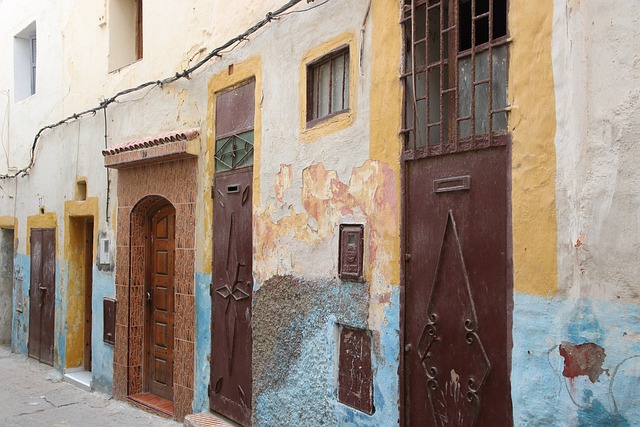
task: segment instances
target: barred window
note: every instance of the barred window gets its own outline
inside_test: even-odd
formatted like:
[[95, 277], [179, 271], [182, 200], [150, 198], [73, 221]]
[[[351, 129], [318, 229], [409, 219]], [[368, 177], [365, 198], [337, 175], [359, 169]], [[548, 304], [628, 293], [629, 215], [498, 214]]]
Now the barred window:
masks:
[[405, 46], [404, 83], [404, 121], [405, 149], [410, 151], [419, 150], [427, 156], [506, 144], [507, 122], [507, 71], [508, 57], [507, 0], [404, 0], [403, 21]]

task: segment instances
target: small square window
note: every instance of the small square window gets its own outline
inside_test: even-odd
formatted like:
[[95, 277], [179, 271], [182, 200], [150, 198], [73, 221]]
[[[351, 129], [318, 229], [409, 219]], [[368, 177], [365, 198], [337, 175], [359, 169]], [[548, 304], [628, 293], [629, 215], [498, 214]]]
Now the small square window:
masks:
[[307, 123], [331, 116], [349, 109], [349, 46], [344, 46], [331, 53], [320, 58], [307, 66]]

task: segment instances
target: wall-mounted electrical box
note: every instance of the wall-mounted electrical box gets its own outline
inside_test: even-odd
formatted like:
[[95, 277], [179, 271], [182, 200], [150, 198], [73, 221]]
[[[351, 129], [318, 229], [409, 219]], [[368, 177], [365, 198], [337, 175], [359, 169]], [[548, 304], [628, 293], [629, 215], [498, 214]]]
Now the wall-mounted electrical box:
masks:
[[107, 265], [111, 264], [111, 259], [110, 242], [108, 238], [99, 238], [99, 264], [103, 265]]
[[341, 279], [348, 280], [363, 281], [364, 234], [364, 226], [360, 224], [353, 225], [349, 224], [340, 224], [339, 252], [339, 275]]

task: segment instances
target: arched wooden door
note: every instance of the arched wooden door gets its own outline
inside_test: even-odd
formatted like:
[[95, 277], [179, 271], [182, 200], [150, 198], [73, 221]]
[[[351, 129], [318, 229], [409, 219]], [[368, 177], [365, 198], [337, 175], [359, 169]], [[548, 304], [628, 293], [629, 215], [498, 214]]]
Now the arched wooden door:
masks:
[[170, 205], [166, 205], [158, 210], [152, 217], [151, 222], [150, 245], [150, 259], [148, 265], [148, 279], [145, 291], [146, 305], [146, 374], [148, 392], [173, 401], [174, 330], [174, 295], [175, 243], [175, 209]]

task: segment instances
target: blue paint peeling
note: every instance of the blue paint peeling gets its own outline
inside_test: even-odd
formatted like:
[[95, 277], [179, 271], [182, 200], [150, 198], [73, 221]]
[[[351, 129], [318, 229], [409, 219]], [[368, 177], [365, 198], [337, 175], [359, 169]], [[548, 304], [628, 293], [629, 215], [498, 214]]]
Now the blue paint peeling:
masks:
[[208, 410], [209, 404], [209, 400], [207, 388], [210, 378], [210, 373], [211, 325], [211, 299], [209, 293], [209, 285], [212, 279], [212, 275], [203, 273], [195, 273], [195, 332], [194, 385], [194, 397], [192, 408], [194, 413], [204, 412]]
[[24, 254], [17, 254], [14, 259], [14, 281], [13, 304], [12, 351], [26, 356], [28, 352], [29, 316], [29, 296], [30, 274], [30, 257]]
[[[280, 292], [282, 288], [271, 290], [269, 284], [263, 284], [254, 303], [254, 309], [266, 304], [274, 306], [266, 312], [259, 313], [254, 326], [254, 368], [258, 357], [258, 365], [264, 365], [254, 383], [255, 424], [260, 426], [289, 425], [391, 426], [399, 424], [399, 380], [398, 373], [399, 355], [398, 351], [399, 335], [399, 288], [392, 288], [391, 300], [385, 308], [385, 319], [379, 329], [372, 330], [374, 347], [372, 357], [374, 376], [374, 413], [370, 416], [337, 401], [337, 323], [366, 329], [369, 310], [368, 304], [362, 305], [368, 298], [368, 292], [362, 288], [362, 284], [334, 284], [322, 282], [302, 283], [303, 290], [293, 290], [291, 294], [285, 296]], [[278, 327], [279, 341], [269, 354], [255, 352], [256, 339], [255, 335], [268, 334], [260, 320], [271, 320], [269, 314], [278, 313], [289, 321], [272, 323], [271, 327]], [[310, 310], [306, 302], [294, 307], [301, 300], [312, 301]], [[292, 281], [291, 287], [297, 286], [296, 279], [283, 278]], [[277, 366], [278, 373], [274, 374], [273, 369]], [[291, 354], [292, 348], [296, 354]]]
[[399, 422], [399, 378], [398, 374], [399, 354], [399, 327], [400, 323], [399, 308], [399, 287], [394, 287], [391, 295], [390, 302], [385, 309], [385, 320], [380, 331], [380, 335], [378, 357], [375, 351], [372, 360], [374, 372], [374, 402], [375, 412], [370, 416], [340, 403], [336, 401], [337, 418], [340, 426], [396, 426]]
[[108, 297], [115, 298], [115, 285], [112, 273], [102, 272], [94, 265], [93, 270], [92, 313], [92, 373], [93, 389], [108, 394], [112, 394], [113, 390], [113, 371], [114, 347], [103, 342], [104, 317], [103, 308], [103, 298]]
[[[640, 306], [615, 302], [575, 300], [543, 297], [514, 293], [512, 366], [511, 383], [515, 425], [577, 425], [581, 426], [602, 425], [627, 426], [630, 420], [640, 420], [640, 408], [637, 404], [637, 397], [640, 390], [640, 340], [637, 334], [637, 320], [640, 316]], [[605, 371], [594, 384], [585, 376], [566, 378], [562, 375], [564, 362], [558, 351], [558, 346], [563, 340], [579, 344], [592, 341], [605, 349], [606, 357], [602, 367]]]

